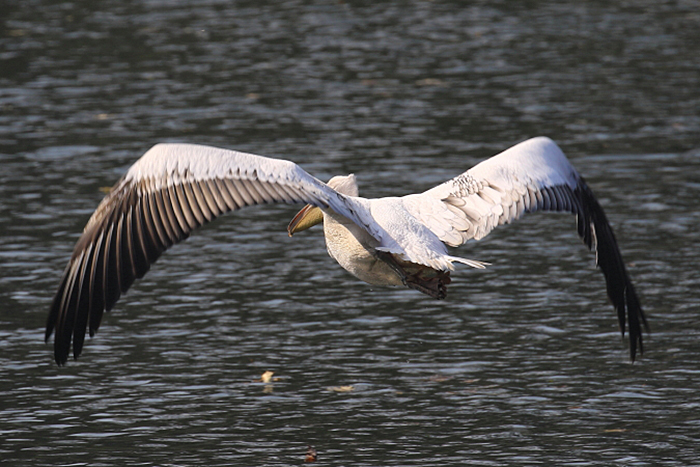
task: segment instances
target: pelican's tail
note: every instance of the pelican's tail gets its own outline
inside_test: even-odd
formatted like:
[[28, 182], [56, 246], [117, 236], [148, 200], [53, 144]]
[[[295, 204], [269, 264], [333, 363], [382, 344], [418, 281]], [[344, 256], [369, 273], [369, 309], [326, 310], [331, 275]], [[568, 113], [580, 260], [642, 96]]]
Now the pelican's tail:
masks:
[[448, 256], [447, 258], [451, 263], [456, 262], [470, 266], [477, 269], [485, 269], [486, 267], [491, 265], [491, 263], [474, 260], [453, 256]]

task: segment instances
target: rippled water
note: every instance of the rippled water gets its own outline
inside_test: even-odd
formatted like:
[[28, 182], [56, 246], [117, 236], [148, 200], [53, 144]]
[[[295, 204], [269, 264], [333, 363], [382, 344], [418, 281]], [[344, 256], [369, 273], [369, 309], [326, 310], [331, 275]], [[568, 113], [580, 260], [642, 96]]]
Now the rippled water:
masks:
[[[399, 3], [373, 6], [334, 2], [291, 2], [265, 7], [256, 2], [61, 2], [32, 1], [4, 3], [0, 17], [0, 350], [0, 459], [10, 465], [301, 465], [308, 444], [317, 448], [320, 465], [670, 465], [700, 465], [699, 261], [700, 109], [700, 11], [693, 2], [637, 2], [611, 6], [574, 2]], [[518, 141], [540, 134], [555, 138], [589, 182], [608, 212], [653, 328], [642, 360], [630, 365], [600, 274], [575, 234], [574, 220], [566, 215], [536, 214], [461, 249], [463, 255], [494, 263], [487, 271], [459, 270], [446, 301], [436, 301], [410, 290], [375, 289], [352, 278], [327, 257], [319, 230], [288, 238], [284, 228], [296, 209], [282, 206], [247, 210], [217, 221], [166, 254], [117, 305], [79, 360], [59, 369], [42, 337], [47, 308], [74, 243], [102, 194], [142, 152], [158, 141], [197, 142], [293, 159], [320, 178], [355, 171], [367, 197], [424, 190]], [[255, 382], [269, 369], [278, 380]]]

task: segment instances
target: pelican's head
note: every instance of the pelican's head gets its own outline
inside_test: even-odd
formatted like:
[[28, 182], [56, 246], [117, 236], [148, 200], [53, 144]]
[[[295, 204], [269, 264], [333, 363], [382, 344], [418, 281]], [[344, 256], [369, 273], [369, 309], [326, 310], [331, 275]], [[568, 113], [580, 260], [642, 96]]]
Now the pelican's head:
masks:
[[338, 192], [345, 195], [355, 197], [359, 196], [359, 191], [355, 176], [354, 174], [350, 174], [346, 176], [335, 176], [330, 179], [327, 184], [332, 188]]
[[[290, 237], [295, 233], [305, 230], [323, 221], [323, 212], [320, 208], [307, 204], [296, 215], [289, 224], [287, 229]], [[328, 181], [328, 186], [342, 194], [350, 196], [359, 196], [359, 191], [354, 174], [344, 176], [335, 176]]]

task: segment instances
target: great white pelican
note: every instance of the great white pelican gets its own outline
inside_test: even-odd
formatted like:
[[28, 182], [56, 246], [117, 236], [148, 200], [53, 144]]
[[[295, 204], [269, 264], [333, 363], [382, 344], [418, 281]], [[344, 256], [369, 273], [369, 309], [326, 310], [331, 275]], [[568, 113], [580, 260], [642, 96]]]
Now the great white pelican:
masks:
[[159, 144], [147, 151], [120, 179], [90, 217], [62, 277], [48, 316], [45, 337], [47, 341], [55, 331], [54, 346], [55, 361], [61, 366], [67, 361], [72, 340], [74, 359], [81, 354], [87, 330], [92, 337], [98, 329], [104, 310], [109, 311], [137, 278], [141, 278], [165, 250], [188, 237], [194, 229], [224, 213], [253, 205], [271, 203], [307, 203], [288, 226], [289, 235], [323, 221], [328, 254], [355, 277], [378, 286], [407, 286], [438, 299], [444, 298], [455, 262], [480, 269], [488, 264], [452, 255], [447, 249], [487, 236], [496, 226], [514, 221], [528, 211], [567, 211], [576, 214], [578, 231], [585, 244], [596, 253], [596, 261], [605, 277], [608, 295], [617, 312], [621, 334], [629, 326], [631, 360], [642, 347], [642, 326], [648, 326], [613, 233], [602, 209], [585, 181], [553, 141], [543, 136], [527, 140], [475, 166], [469, 170], [423, 193], [374, 199], [360, 198], [354, 175], [334, 177], [326, 184], [310, 175], [293, 162], [200, 145], [184, 144]]

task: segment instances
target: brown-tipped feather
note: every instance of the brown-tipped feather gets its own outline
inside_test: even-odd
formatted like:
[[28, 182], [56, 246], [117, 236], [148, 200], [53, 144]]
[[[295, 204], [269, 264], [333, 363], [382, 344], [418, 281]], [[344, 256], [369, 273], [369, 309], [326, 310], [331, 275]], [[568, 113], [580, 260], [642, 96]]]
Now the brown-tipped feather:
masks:
[[143, 277], [150, 267], [150, 264], [154, 262], [159, 256], [159, 249], [156, 244], [156, 234], [149, 225], [147, 217], [147, 212], [144, 205], [148, 197], [139, 197], [136, 208], [136, 238], [139, 243], [139, 247], [143, 253], [141, 264], [137, 278]]
[[85, 255], [81, 265], [78, 287], [74, 330], [73, 331], [73, 342], [74, 354], [80, 354], [82, 348], [89, 319], [89, 304], [90, 300], [89, 293], [89, 275], [93, 258], [92, 252], [94, 244], [90, 243], [85, 251]]
[[184, 232], [197, 228], [200, 224], [193, 211], [185, 189], [186, 184], [179, 184], [168, 188], [168, 190], [164, 190], [163, 194], [164, 202], [170, 207], [172, 214], [171, 221], [175, 229]]
[[208, 181], [204, 182], [200, 182], [200, 186], [207, 200], [210, 205], [210, 209], [214, 212], [216, 216], [220, 215], [228, 210], [216, 185], [213, 181]]
[[104, 261], [105, 235], [102, 231], [96, 240], [96, 246], [93, 252], [94, 257], [92, 264], [89, 288], [90, 301], [88, 306], [89, 308], [89, 333], [91, 337], [97, 332], [104, 307], [104, 277], [103, 273], [104, 269]]
[[158, 211], [158, 202], [156, 197], [160, 197], [159, 193], [147, 193], [142, 197], [144, 198], [146, 218], [149, 225], [155, 233], [153, 236], [154, 242], [159, 252], [159, 254], [166, 250], [173, 242], [170, 237], [167, 229], [163, 222], [163, 219]]
[[240, 208], [247, 205], [248, 203], [246, 199], [243, 196], [238, 190], [234, 184], [232, 180], [224, 179], [223, 181], [230, 195], [235, 202], [238, 208]]
[[168, 238], [168, 244], [171, 245], [179, 241], [183, 234], [180, 226], [175, 216], [170, 198], [170, 194], [166, 188], [161, 190], [155, 190], [152, 195], [156, 203], [152, 203], [152, 208], [154, 211], [154, 217], [160, 220], [160, 224], [163, 228]]
[[233, 210], [240, 206], [236, 202], [233, 198], [229, 190], [226, 186], [225, 182], [220, 179], [215, 179], [214, 183], [218, 190], [221, 195], [227, 209], [222, 209], [223, 212], [226, 212], [228, 210]]
[[234, 189], [240, 196], [244, 200], [244, 205], [249, 205], [257, 203], [254, 198], [250, 193], [243, 182], [235, 185]]
[[194, 198], [194, 203], [199, 209], [202, 214], [203, 218], [202, 223], [210, 222], [214, 217], [208, 204], [206, 199], [201, 190], [198, 182], [193, 182], [189, 184], [189, 186]]
[[207, 182], [201, 181], [202, 182], [197, 182], [193, 185], [200, 191], [208, 209], [211, 214], [212, 219], [220, 215], [222, 211], [219, 210], [219, 207], [213, 197], [210, 190], [207, 186]]
[[185, 195], [186, 200], [183, 202], [181, 199], [181, 206], [184, 210], [185, 204], [191, 211], [197, 222], [197, 226], [201, 225], [209, 219], [203, 212], [203, 210], [206, 211], [206, 207], [200, 205], [193, 190], [193, 183], [186, 183], [182, 185]]

